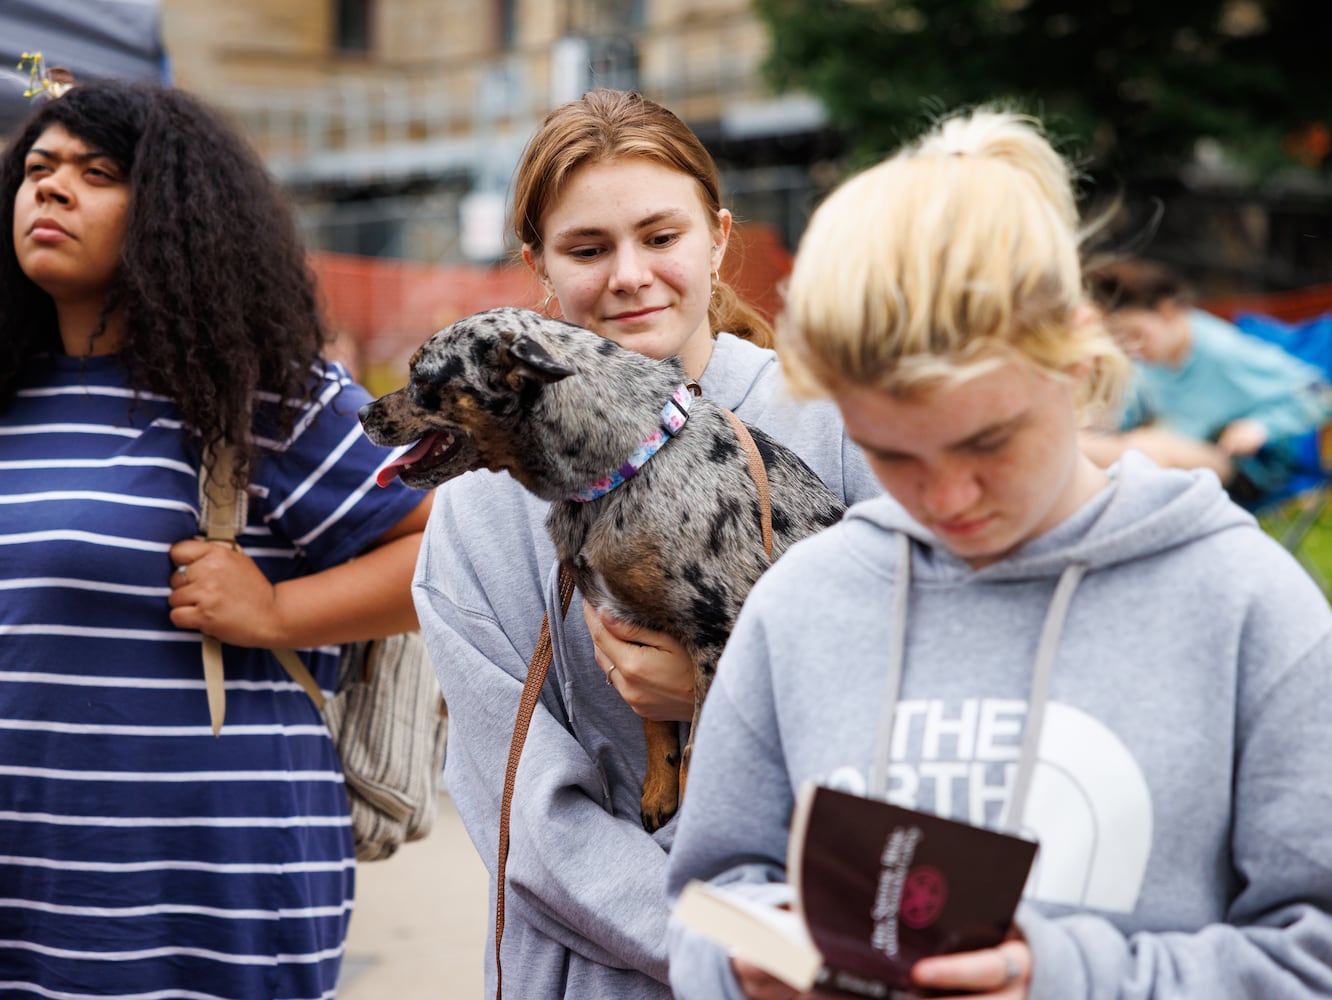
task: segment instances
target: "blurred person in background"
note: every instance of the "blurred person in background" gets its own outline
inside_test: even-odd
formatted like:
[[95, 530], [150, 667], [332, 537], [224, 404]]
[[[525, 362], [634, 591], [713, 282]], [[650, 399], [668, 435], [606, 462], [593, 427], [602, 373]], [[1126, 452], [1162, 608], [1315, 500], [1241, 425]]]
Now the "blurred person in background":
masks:
[[[986, 108], [949, 117], [885, 161], [847, 181], [816, 209], [797, 252], [778, 344], [797, 387], [834, 400], [889, 496], [857, 505], [841, 522], [791, 548], [757, 583], [741, 612], [703, 709], [669, 877], [671, 893], [700, 878], [774, 906], [792, 901], [785, 864], [794, 794], [807, 780], [1039, 841], [1039, 852], [1008, 938], [995, 947], [919, 960], [910, 976], [923, 995], [1011, 1000], [1221, 1000], [1332, 997], [1332, 791], [1326, 777], [1332, 753], [1332, 610], [1308, 576], [1205, 472], [1159, 468], [1132, 452], [1108, 475], [1079, 450], [1083, 410], [1112, 403], [1129, 375], [1128, 362], [1085, 297], [1072, 173], [1034, 120]], [[677, 924], [671, 925], [671, 980], [680, 1000], [791, 1000], [796, 991]]]
[[[0, 676], [0, 975], [4, 992], [46, 996], [330, 997], [335, 991], [352, 902], [356, 861], [340, 764], [318, 710], [267, 649], [297, 647], [324, 691], [334, 688], [339, 644], [415, 627], [409, 584], [430, 502], [414, 490], [374, 488], [375, 471], [388, 455], [364, 438], [355, 414], [369, 396], [322, 356], [324, 335], [304, 251], [283, 198], [252, 151], [216, 114], [185, 94], [149, 84], [86, 83], [38, 106], [0, 160], [0, 202], [7, 238], [0, 259]], [[248, 492], [248, 517], [234, 550], [199, 539], [201, 455], [224, 442], [236, 446], [236, 483]], [[201, 632], [224, 641], [227, 711], [220, 737], [213, 735], [202, 673]]]
[[1099, 465], [1110, 466], [1130, 447], [1143, 452], [1164, 467], [1212, 469], [1236, 501], [1251, 506], [1280, 491], [1297, 465], [1296, 441], [1319, 428], [1332, 414], [1331, 400], [1320, 371], [1272, 344], [1243, 332], [1234, 325], [1194, 306], [1194, 293], [1176, 273], [1162, 265], [1144, 260], [1117, 260], [1089, 268], [1086, 276], [1093, 300], [1104, 313], [1106, 324], [1135, 361], [1130, 399], [1118, 427], [1084, 434], [1084, 449]]

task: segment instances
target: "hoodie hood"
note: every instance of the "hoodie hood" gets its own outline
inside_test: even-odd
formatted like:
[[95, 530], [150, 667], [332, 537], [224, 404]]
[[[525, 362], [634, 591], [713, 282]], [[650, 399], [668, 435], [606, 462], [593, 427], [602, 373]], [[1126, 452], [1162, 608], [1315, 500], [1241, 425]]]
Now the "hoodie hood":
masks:
[[773, 377], [780, 368], [776, 356], [772, 351], [755, 349], [751, 343], [729, 333], [719, 333], [714, 340], [713, 354], [700, 380], [701, 387], [705, 395], [727, 409], [737, 410], [756, 390], [766, 398], [775, 391], [781, 392], [782, 379]]
[[1216, 476], [1209, 471], [1161, 470], [1143, 454], [1130, 450], [1111, 470], [1112, 484], [1064, 522], [990, 566], [977, 571], [946, 548], [898, 504], [886, 496], [857, 505], [847, 513], [846, 522], [855, 539], [850, 548], [866, 552], [866, 558], [877, 558], [859, 543], [873, 534], [881, 540], [871, 548], [878, 551], [886, 542], [879, 529], [905, 534], [919, 543], [913, 572], [921, 579], [947, 580], [972, 575], [998, 581], [1058, 576], [1071, 563], [1079, 563], [1091, 571], [1154, 555], [1230, 528], [1254, 523], [1252, 516], [1231, 502]]

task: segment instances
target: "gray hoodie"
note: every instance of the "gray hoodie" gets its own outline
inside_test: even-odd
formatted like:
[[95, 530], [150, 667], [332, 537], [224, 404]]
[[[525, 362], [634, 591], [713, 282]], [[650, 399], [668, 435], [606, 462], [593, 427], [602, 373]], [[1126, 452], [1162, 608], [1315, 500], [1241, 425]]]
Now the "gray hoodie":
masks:
[[[1294, 561], [1225, 496], [1211, 473], [1165, 472], [1130, 452], [1111, 485], [1071, 518], [999, 563], [977, 571], [957, 559], [886, 497], [856, 506], [842, 523], [795, 547], [761, 579], [742, 612], [705, 705], [668, 881], [673, 895], [692, 877], [745, 885], [742, 890], [772, 902], [786, 894], [783, 865], [793, 790], [810, 778], [864, 794], [884, 772], [890, 799], [986, 827], [1009, 825], [1042, 843], [1017, 920], [1035, 955], [1030, 1000], [1332, 997], [1332, 615], [1325, 600]], [[672, 985], [681, 998], [740, 997], [722, 952], [672, 924]], [[889, 667], [895, 649], [902, 652], [899, 697], [887, 712]], [[1042, 629], [1049, 656], [1048, 693], [1040, 694]], [[1023, 779], [1031, 780], [1024, 805], [1012, 800]], [[904, 607], [894, 605], [904, 573], [909, 579]], [[908, 563], [899, 558], [902, 537], [910, 538]], [[891, 752], [879, 745], [891, 723]], [[1039, 734], [1024, 754], [1024, 734]]]
[[[641, 721], [603, 680], [576, 599], [565, 622], [554, 622], [555, 658], [527, 737], [512, 808], [503, 957], [505, 997], [580, 998], [667, 997], [665, 869], [676, 822], [649, 836], [640, 825], [639, 800], [645, 753]], [[475, 846], [491, 871], [490, 914], [494, 909], [499, 804], [521, 687], [546, 607], [556, 607], [553, 549], [543, 526], [547, 507], [507, 476], [478, 471], [439, 488], [413, 583], [416, 606], [451, 716], [445, 780]], [[845, 439], [837, 410], [829, 403], [798, 406], [785, 394], [775, 354], [722, 334], [701, 382], [704, 393], [795, 450], [830, 487], [853, 502], [881, 491], [858, 449]], [[493, 915], [485, 960], [487, 997], [494, 994]]]

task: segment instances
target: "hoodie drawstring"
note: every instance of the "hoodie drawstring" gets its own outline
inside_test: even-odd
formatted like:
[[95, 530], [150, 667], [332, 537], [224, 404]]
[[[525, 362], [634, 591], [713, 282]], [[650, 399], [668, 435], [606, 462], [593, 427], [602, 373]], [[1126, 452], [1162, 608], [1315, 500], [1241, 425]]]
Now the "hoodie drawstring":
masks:
[[[1016, 775], [1004, 814], [1002, 828], [1014, 834], [1020, 830], [1035, 764], [1058, 644], [1073, 595], [1086, 572], [1086, 564], [1070, 562], [1061, 574], [1045, 616], [1033, 669], [1027, 716]], [[911, 539], [905, 532], [897, 532], [897, 567], [891, 625], [891, 641], [884, 700], [869, 777], [870, 794], [888, 798], [893, 730], [905, 659], [908, 601], [911, 578]]]
[[886, 799], [889, 791], [889, 769], [892, 753], [892, 736], [904, 665], [906, 630], [911, 571], [911, 541], [906, 533], [897, 531], [897, 550], [895, 590], [891, 623], [888, 672], [884, 696], [884, 708], [880, 717], [875, 750], [869, 775], [869, 789], [871, 795]]
[[1032, 676], [1027, 715], [1016, 775], [1001, 827], [1015, 834], [1020, 830], [1035, 764], [1058, 644], [1073, 595], [1086, 571], [1086, 564], [1070, 563], [1062, 572], [1044, 620]]

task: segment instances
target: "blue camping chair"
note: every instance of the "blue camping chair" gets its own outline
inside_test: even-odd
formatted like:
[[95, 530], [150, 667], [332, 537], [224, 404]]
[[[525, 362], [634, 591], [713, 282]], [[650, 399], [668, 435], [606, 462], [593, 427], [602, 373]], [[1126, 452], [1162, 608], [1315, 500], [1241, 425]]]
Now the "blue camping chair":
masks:
[[[1325, 425], [1297, 440], [1295, 450], [1296, 464], [1291, 476], [1279, 490], [1262, 497], [1251, 507], [1278, 541], [1300, 561], [1325, 591], [1332, 593], [1332, 584], [1325, 569], [1315, 564], [1301, 548], [1309, 534], [1332, 505], [1332, 424]], [[1245, 333], [1274, 344], [1319, 369], [1332, 387], [1332, 311], [1304, 320], [1290, 323], [1257, 313], [1238, 313], [1232, 321]]]

